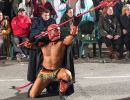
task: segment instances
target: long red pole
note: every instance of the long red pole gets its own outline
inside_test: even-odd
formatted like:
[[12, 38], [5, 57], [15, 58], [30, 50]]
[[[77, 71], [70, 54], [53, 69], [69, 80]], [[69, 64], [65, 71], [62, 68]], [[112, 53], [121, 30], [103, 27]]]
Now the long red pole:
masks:
[[[109, 6], [113, 6], [118, 2], [120, 1], [118, 0], [105, 0], [101, 2], [100, 3], [100, 4], [95, 7], [92, 8], [87, 11], [76, 16], [77, 17], [83, 16], [83, 15], [96, 9], [98, 9], [102, 7]], [[39, 37], [47, 35], [48, 31], [44, 31], [46, 32], [42, 32], [41, 34], [35, 36], [34, 38], [39, 38]], [[58, 25], [60, 27], [73, 20], [75, 19], [73, 18], [70, 19]], [[17, 46], [21, 46], [30, 41], [28, 40], [24, 42], [23, 42]], [[51, 31], [50, 29], [49, 31]], [[52, 30], [53, 30], [53, 29], [52, 28]]]

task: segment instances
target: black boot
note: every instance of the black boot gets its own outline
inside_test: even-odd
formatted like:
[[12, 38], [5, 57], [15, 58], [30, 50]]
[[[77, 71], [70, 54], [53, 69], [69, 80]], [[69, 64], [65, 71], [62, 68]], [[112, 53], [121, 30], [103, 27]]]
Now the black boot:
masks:
[[52, 93], [50, 94], [54, 93], [52, 94], [58, 94], [58, 88], [59, 90], [58, 86], [58, 82], [52, 82], [47, 86], [46, 90], [47, 88], [47, 93]]
[[113, 52], [113, 47], [111, 46], [109, 47], [107, 47], [109, 51], [109, 57], [110, 59], [114, 59]]

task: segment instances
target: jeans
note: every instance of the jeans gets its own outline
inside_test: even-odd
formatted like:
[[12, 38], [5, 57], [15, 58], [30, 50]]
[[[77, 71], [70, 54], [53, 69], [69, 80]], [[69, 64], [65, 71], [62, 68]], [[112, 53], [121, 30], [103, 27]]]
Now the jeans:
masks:
[[4, 43], [0, 42], [0, 50], [2, 48], [2, 44]]
[[28, 49], [22, 46], [18, 47], [19, 44], [27, 40], [29, 38], [25, 37], [18, 37], [14, 36], [13, 39], [14, 52], [17, 54], [17, 53], [24, 54], [27, 56], [29, 53]]

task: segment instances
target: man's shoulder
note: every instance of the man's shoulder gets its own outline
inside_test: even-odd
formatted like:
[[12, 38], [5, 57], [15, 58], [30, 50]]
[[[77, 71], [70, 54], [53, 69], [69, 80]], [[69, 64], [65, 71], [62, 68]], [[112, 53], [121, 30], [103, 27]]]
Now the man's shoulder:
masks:
[[49, 21], [51, 21], [56, 22], [54, 18], [50, 18]]
[[52, 24], [56, 24], [56, 23], [55, 19], [51, 18], [49, 20], [45, 21], [46, 25], [48, 26]]

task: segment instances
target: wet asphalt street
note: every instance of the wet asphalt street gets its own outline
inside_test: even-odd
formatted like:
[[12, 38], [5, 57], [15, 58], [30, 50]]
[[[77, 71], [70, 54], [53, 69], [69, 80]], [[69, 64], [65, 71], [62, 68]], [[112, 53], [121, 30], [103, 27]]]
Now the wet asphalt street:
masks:
[[[93, 61], [95, 60], [89, 61], [82, 60], [79, 60], [75, 61], [76, 78], [75, 89], [75, 93], [67, 97], [64, 98], [67, 100], [130, 100], [130, 61], [121, 61], [105, 63], [98, 63], [102, 61]], [[20, 86], [26, 83], [28, 83], [26, 79], [27, 69], [27, 62], [21, 63], [19, 63], [14, 61], [10, 61], [4, 62], [6, 61], [0, 61], [0, 99], [3, 100], [29, 100], [29, 98], [27, 98], [27, 91], [29, 87], [24, 89], [23, 89], [18, 95], [16, 90], [11, 89], [11, 86]], [[58, 95], [56, 96], [49, 96], [45, 95], [44, 97], [38, 98], [35, 100], [61, 100], [61, 99]]]

